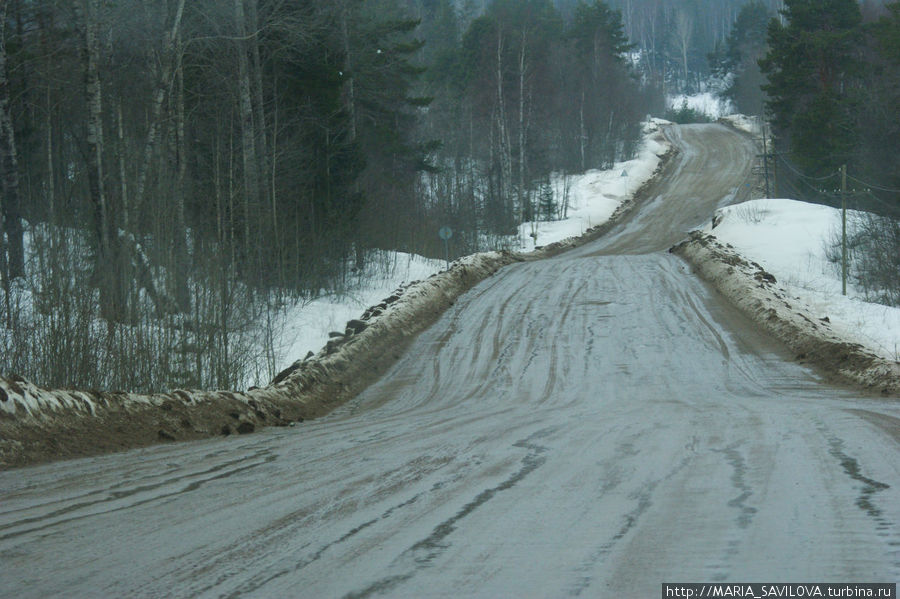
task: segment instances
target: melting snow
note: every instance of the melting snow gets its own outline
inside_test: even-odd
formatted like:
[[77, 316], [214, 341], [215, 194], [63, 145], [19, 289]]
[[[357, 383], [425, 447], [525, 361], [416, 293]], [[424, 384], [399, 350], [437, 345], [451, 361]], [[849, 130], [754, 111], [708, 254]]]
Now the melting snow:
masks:
[[[663, 155], [671, 148], [659, 129], [669, 122], [661, 119], [650, 119], [644, 126], [644, 139], [635, 159], [618, 163], [608, 170], [592, 170], [582, 174], [569, 176], [569, 208], [566, 220], [523, 223], [520, 228], [521, 251], [529, 252], [540, 246], [583, 234], [588, 228], [605, 223], [622, 203], [630, 198], [653, 174]], [[324, 296], [288, 309], [284, 317], [284, 325], [276, 341], [277, 369], [282, 370], [311, 351], [315, 353], [327, 343], [331, 331], [343, 332], [346, 321], [357, 318], [368, 307], [376, 304], [403, 283], [424, 279], [444, 269], [446, 262], [403, 253], [389, 253], [394, 267], [385, 274], [361, 278], [361, 282], [341, 296]], [[558, 177], [553, 186], [558, 201], [561, 195], [562, 181]], [[536, 230], [536, 239], [530, 235]]]
[[900, 309], [866, 301], [862, 290], [856, 289], [848, 280], [848, 296], [842, 296], [840, 267], [826, 260], [826, 248], [840, 231], [841, 216], [838, 209], [786, 199], [761, 199], [717, 210], [717, 225], [713, 230], [711, 224], [706, 229], [722, 242], [730, 244], [747, 259], [755, 261], [776, 277], [778, 284], [805, 303], [820, 318], [828, 317], [835, 332], [890, 360], [900, 360]]

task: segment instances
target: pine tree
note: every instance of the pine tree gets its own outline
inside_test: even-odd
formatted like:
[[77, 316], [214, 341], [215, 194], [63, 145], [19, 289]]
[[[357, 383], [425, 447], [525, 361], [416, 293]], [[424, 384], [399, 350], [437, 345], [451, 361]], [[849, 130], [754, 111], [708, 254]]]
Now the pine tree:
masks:
[[625, 34], [621, 14], [611, 9], [604, 1], [596, 0], [589, 4], [581, 1], [576, 5], [573, 20], [567, 33], [574, 72], [569, 102], [577, 106], [578, 146], [576, 169], [583, 171], [589, 168], [610, 164], [616, 160], [616, 143], [628, 134], [620, 128], [631, 122], [636, 115], [630, 114], [620, 99], [633, 90], [625, 56], [633, 48]]
[[761, 0], [756, 0], [743, 6], [735, 21], [720, 53], [709, 55], [713, 73], [723, 78], [732, 77], [722, 95], [732, 101], [740, 111], [746, 114], [758, 114], [762, 112], [764, 97], [761, 90], [762, 78], [757, 60], [765, 54], [767, 30], [770, 16], [768, 8]]
[[541, 182], [538, 192], [539, 208], [539, 214], [540, 220], [549, 221], [557, 220], [558, 216], [557, 204], [554, 195], [552, 186], [548, 178]]
[[427, 157], [429, 144], [420, 142], [416, 135], [421, 109], [431, 104], [431, 98], [418, 95], [419, 84], [425, 68], [414, 64], [415, 57], [425, 43], [414, 35], [420, 21], [411, 18], [390, 1], [368, 3], [361, 8], [351, 26], [351, 44], [350, 49], [355, 87], [354, 112], [359, 145], [366, 158], [366, 167], [361, 175], [360, 188], [365, 200], [359, 223], [364, 226], [365, 239], [361, 243], [377, 247], [404, 247], [412, 250], [404, 233], [416, 213], [416, 181], [420, 171], [432, 169]]
[[763, 87], [769, 97], [768, 108], [771, 112], [776, 131], [790, 146], [798, 163], [811, 174], [828, 174], [851, 160], [856, 143], [853, 124], [858, 102], [858, 78], [860, 67], [857, 56], [860, 40], [862, 19], [858, 3], [854, 0], [786, 0], [783, 14], [788, 24], [783, 25], [777, 20], [771, 20], [768, 32], [769, 52], [760, 62], [761, 69], [768, 77], [769, 83]]

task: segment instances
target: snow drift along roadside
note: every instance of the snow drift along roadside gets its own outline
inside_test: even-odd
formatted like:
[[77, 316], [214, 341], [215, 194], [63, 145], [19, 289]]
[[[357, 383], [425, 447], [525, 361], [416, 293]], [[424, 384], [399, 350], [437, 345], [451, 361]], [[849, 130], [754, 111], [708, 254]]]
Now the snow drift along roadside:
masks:
[[900, 394], [900, 362], [887, 360], [857, 343], [850, 342], [834, 331], [828, 318], [819, 318], [777, 284], [776, 278], [757, 263], [748, 261], [731, 248], [723, 244], [713, 235], [700, 231], [694, 231], [686, 240], [669, 251], [686, 259], [703, 279], [709, 282], [732, 303], [769, 333], [787, 345], [796, 355], [798, 361], [810, 363], [820, 368], [835, 380], [856, 385], [887, 395]]
[[453, 263], [449, 269], [401, 287], [356, 320], [348, 321], [344, 334], [329, 341], [316, 356], [293, 363], [264, 388], [252, 388], [246, 392], [178, 390], [168, 393], [144, 395], [120, 392], [44, 389], [20, 377], [0, 378], [0, 469], [65, 458], [100, 454], [164, 442], [206, 438], [219, 435], [246, 434], [265, 426], [287, 426], [305, 419], [322, 416], [356, 395], [388, 370], [417, 334], [429, 327], [458, 297], [505, 266], [517, 261], [545, 259], [598, 238], [639, 202], [673, 156], [674, 149], [666, 142], [667, 151], [659, 156], [658, 165], [636, 192], [622, 202], [606, 223], [591, 227], [578, 237], [558, 241], [526, 254], [490, 252], [468, 256]]
[[20, 378], [0, 378], [0, 468], [59, 458], [93, 454], [169, 441], [248, 433], [267, 425], [283, 425], [322, 415], [355, 395], [397, 359], [413, 336], [431, 324], [460, 295], [501, 268], [519, 259], [510, 254], [491, 253], [474, 255], [455, 262], [449, 270], [399, 289], [359, 319], [350, 321], [342, 337], [331, 340], [321, 352], [310, 360], [295, 363], [265, 388], [252, 388], [247, 392], [178, 390], [168, 393], [147, 395], [94, 391], [47, 390]]

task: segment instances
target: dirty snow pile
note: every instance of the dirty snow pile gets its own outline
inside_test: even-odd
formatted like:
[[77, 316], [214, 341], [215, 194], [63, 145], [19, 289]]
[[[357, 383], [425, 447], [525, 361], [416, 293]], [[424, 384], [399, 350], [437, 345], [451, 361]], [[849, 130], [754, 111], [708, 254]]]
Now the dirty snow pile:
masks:
[[[732, 247], [745, 258], [756, 262], [776, 277], [779, 286], [808, 306], [817, 317], [829, 319], [833, 330], [846, 340], [858, 343], [888, 360], [900, 360], [900, 309], [865, 301], [864, 294], [848, 281], [847, 296], [842, 295], [840, 265], [827, 261], [826, 248], [840, 235], [841, 219], [840, 211], [830, 207], [783, 199], [761, 199], [727, 207], [717, 211], [715, 228], [708, 224], [706, 231]], [[855, 215], [848, 211], [850, 221]]]
[[[632, 198], [637, 190], [652, 177], [662, 157], [670, 150], [671, 146], [661, 133], [660, 126], [671, 123], [662, 119], [652, 119], [644, 124], [644, 138], [634, 159], [617, 163], [609, 170], [591, 170], [583, 174], [554, 178], [553, 187], [555, 201], [560, 205], [564, 200], [569, 204], [565, 219], [550, 221], [526, 222], [519, 226], [520, 251], [530, 252], [539, 247], [568, 238], [580, 236], [589, 228], [605, 223], [622, 203]], [[564, 190], [568, 186], [568, 199]]]

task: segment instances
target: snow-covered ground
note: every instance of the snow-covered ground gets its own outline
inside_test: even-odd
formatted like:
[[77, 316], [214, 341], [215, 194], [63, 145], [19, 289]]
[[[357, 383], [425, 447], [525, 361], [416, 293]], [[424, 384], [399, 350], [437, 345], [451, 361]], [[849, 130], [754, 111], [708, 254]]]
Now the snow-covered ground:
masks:
[[842, 296], [840, 268], [826, 259], [826, 248], [840, 231], [841, 216], [839, 210], [825, 206], [784, 199], [760, 199], [717, 210], [717, 224], [713, 230], [711, 224], [706, 229], [724, 243], [730, 244], [747, 259], [758, 263], [776, 277], [778, 284], [792, 295], [808, 305], [819, 318], [828, 317], [834, 331], [847, 339], [861, 344], [888, 360], [900, 360], [900, 309], [865, 301], [863, 292], [848, 282], [847, 296]]
[[[529, 252], [540, 246], [583, 234], [588, 228], [605, 223], [622, 203], [630, 198], [652, 176], [662, 157], [671, 147], [658, 133], [660, 126], [670, 123], [661, 119], [652, 119], [644, 124], [644, 139], [636, 157], [631, 160], [617, 163], [613, 168], [606, 170], [591, 170], [586, 173], [568, 176], [569, 192], [567, 218], [560, 220], [523, 223], [520, 227], [521, 251]], [[557, 202], [562, 202], [561, 193], [562, 181], [556, 180], [553, 186]]]
[[386, 252], [385, 261], [390, 265], [381, 272], [366, 273], [345, 293], [338, 295], [323, 295], [313, 300], [297, 304], [287, 309], [283, 315], [284, 325], [279, 331], [275, 342], [278, 370], [282, 370], [311, 351], [315, 354], [327, 343], [330, 331], [343, 333], [348, 320], [356, 319], [369, 307], [377, 304], [402, 284], [424, 279], [445, 268], [445, 261], [425, 258], [421, 256], [399, 252]]
[[[645, 124], [642, 144], [635, 159], [618, 163], [610, 170], [592, 170], [582, 174], [568, 176], [569, 206], [566, 219], [521, 224], [519, 251], [529, 252], [540, 246], [583, 234], [588, 228], [605, 223], [622, 203], [630, 198], [653, 174], [669, 146], [660, 133], [660, 126], [669, 123], [661, 119], [652, 119]], [[346, 322], [359, 317], [364, 310], [380, 301], [403, 283], [424, 279], [445, 268], [445, 262], [402, 253], [390, 253], [388, 259], [394, 266], [386, 272], [364, 277], [346, 293], [339, 296], [323, 296], [287, 309], [283, 317], [284, 324], [275, 342], [277, 370], [285, 368], [311, 351], [315, 353], [325, 345], [331, 331], [343, 332]], [[556, 203], [561, 202], [564, 191], [563, 181], [555, 180], [553, 186]]]
[[734, 113], [734, 108], [730, 101], [722, 98], [710, 91], [690, 95], [681, 94], [667, 97], [667, 108], [677, 110], [684, 106], [708, 116], [710, 119], [715, 120]]
[[753, 135], [758, 136], [761, 134], [761, 125], [758, 117], [753, 117], [741, 114], [734, 114], [721, 117], [717, 120], [721, 122], [725, 122], [737, 129]]

